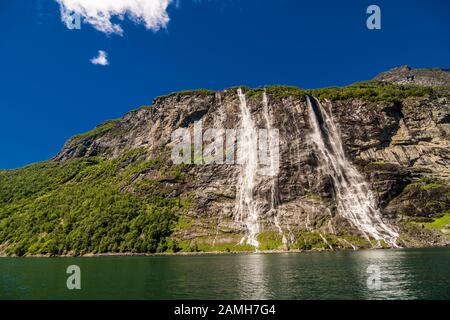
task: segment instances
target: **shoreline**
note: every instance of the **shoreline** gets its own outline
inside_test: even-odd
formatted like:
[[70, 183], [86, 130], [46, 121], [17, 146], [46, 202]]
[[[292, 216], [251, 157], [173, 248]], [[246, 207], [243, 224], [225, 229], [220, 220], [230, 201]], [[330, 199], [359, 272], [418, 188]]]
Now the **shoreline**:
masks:
[[370, 248], [348, 249], [323, 249], [301, 250], [298, 249], [284, 250], [236, 251], [229, 251], [231, 252], [221, 251], [195, 252], [184, 252], [170, 253], [166, 252], [160, 253], [133, 253], [129, 252], [119, 253], [89, 253], [81, 255], [32, 255], [17, 257], [19, 256], [11, 256], [0, 254], [0, 258], [85, 258], [108, 257], [153, 257], [176, 256], [193, 256], [216, 255], [232, 255], [265, 254], [291, 254], [314, 253], [348, 252], [353, 252], [373, 250], [386, 250], [409, 249], [441, 248], [450, 247], [449, 245], [436, 246], [411, 247], [391, 248]]

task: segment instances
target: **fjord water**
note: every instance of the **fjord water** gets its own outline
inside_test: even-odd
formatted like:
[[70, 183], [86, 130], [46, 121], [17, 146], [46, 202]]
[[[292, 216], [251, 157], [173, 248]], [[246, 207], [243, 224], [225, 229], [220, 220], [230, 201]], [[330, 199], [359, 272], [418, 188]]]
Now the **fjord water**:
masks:
[[[450, 299], [450, 248], [430, 248], [426, 249], [403, 249], [302, 253], [214, 255], [181, 256], [64, 258], [0, 258], [0, 299]], [[81, 269], [81, 290], [67, 290], [66, 285], [66, 268], [70, 265], [78, 265]], [[374, 265], [380, 270], [380, 287], [366, 285]]]

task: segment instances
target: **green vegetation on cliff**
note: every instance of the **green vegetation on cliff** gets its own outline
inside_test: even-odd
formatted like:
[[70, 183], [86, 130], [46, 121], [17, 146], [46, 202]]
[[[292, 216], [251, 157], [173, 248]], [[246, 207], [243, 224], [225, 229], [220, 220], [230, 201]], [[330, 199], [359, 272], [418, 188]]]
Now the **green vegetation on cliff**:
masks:
[[72, 142], [78, 141], [84, 138], [90, 137], [94, 137], [99, 136], [103, 133], [111, 129], [117, 125], [120, 121], [120, 119], [116, 119], [112, 120], [109, 120], [99, 125], [95, 128], [94, 129], [84, 133], [80, 134], [77, 135], [72, 138]]
[[409, 97], [422, 97], [440, 93], [439, 88], [434, 88], [412, 85], [406, 85], [404, 86], [376, 81], [368, 81], [364, 82], [360, 82], [344, 87], [333, 87], [310, 90], [307, 91], [312, 95], [317, 97], [320, 99], [328, 99], [333, 101], [338, 100], [359, 99], [374, 102], [380, 102], [391, 103], [398, 102]]
[[[295, 97], [303, 97], [307, 95], [315, 96], [319, 99], [325, 99], [333, 101], [342, 100], [357, 99], [379, 103], [390, 103], [399, 102], [409, 97], [441, 96], [450, 97], [450, 92], [448, 88], [438, 87], [427, 87], [411, 84], [403, 85], [371, 80], [369, 81], [359, 82], [343, 87], [330, 87], [315, 89], [304, 89], [293, 86], [279, 85], [275, 85], [264, 87], [269, 96], [280, 98]], [[248, 97], [256, 96], [262, 94], [263, 89], [259, 88], [255, 88], [241, 87]]]
[[450, 225], [450, 212], [446, 212], [446, 213], [442, 215], [442, 217], [436, 219], [432, 222], [422, 223], [422, 225], [429, 229], [436, 230], [441, 230], [445, 228], [446, 226]]
[[417, 181], [408, 185], [405, 190], [408, 190], [414, 187], [421, 188], [419, 189], [424, 191], [436, 189], [443, 188], [447, 188], [450, 186], [441, 182], [438, 182], [428, 178], [422, 178]]
[[[123, 190], [138, 173], [145, 169], [159, 170], [163, 176], [167, 174], [173, 179], [182, 179], [182, 174], [172, 175], [175, 170], [155, 161], [147, 161], [139, 156], [139, 151], [133, 151], [117, 159], [111, 160], [96, 158], [75, 159], [64, 163], [50, 162], [34, 164], [21, 169], [0, 172], [0, 252], [16, 255], [51, 255], [120, 252], [146, 253], [168, 250], [170, 244], [167, 240], [178, 220], [178, 212], [188, 207], [189, 203], [186, 199], [168, 198], [158, 193], [158, 180], [141, 179], [154, 186], [150, 193], [137, 183], [135, 193]], [[133, 161], [130, 165], [124, 167], [123, 163]]]

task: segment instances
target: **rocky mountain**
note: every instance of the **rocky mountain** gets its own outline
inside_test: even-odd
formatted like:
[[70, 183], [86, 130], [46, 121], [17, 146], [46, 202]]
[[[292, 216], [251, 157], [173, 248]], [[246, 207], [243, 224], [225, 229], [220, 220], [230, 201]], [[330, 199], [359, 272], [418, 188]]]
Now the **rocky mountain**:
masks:
[[[221, 91], [197, 90], [174, 93], [154, 100], [152, 105], [128, 112], [123, 118], [106, 122], [89, 132], [71, 138], [60, 152], [50, 161], [11, 171], [0, 171], [0, 251], [4, 254], [26, 255], [41, 254], [81, 254], [115, 252], [149, 253], [153, 252], [238, 251], [253, 250], [256, 244], [260, 250], [356, 249], [372, 247], [449, 245], [450, 177], [450, 71], [441, 69], [415, 69], [400, 67], [381, 74], [373, 80], [347, 86], [310, 90], [284, 86], [271, 86], [264, 88], [231, 88]], [[192, 156], [193, 163], [174, 164], [172, 154], [175, 143], [172, 134], [182, 127], [192, 134], [200, 122], [203, 135], [209, 129], [254, 129], [242, 132], [247, 147], [242, 163], [209, 163], [201, 154]], [[253, 136], [259, 129], [277, 129], [279, 155], [276, 175], [264, 175], [264, 166], [254, 161]]]
[[448, 87], [450, 84], [450, 69], [434, 68], [429, 69], [425, 68], [413, 69], [411, 67], [404, 65], [406, 66], [401, 66], [382, 73], [375, 77], [375, 80], [399, 84], [413, 84], [425, 86], [443, 86]]

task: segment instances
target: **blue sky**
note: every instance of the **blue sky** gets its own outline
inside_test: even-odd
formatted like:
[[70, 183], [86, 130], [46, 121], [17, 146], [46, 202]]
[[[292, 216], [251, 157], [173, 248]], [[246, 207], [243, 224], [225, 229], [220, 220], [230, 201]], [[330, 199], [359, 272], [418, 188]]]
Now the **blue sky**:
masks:
[[[380, 1], [216, 0], [204, 1], [182, 0], [170, 5], [166, 10], [170, 20], [166, 27], [156, 32], [128, 19], [114, 21], [121, 24], [123, 35], [107, 34], [83, 23], [80, 30], [69, 30], [62, 22], [58, 3], [53, 0], [0, 0], [0, 105], [1, 109], [0, 144], [0, 168], [14, 168], [53, 157], [70, 136], [89, 130], [105, 120], [120, 117], [128, 111], [142, 105], [149, 105], [154, 97], [180, 90], [196, 88], [220, 89], [241, 84], [254, 87], [272, 84], [288, 84], [306, 88], [342, 85], [371, 78], [378, 73], [398, 65], [408, 64], [414, 67], [450, 67], [450, 2], [446, 0], [416, 1], [412, 0]], [[368, 30], [366, 26], [366, 9], [372, 3], [381, 7], [382, 30]], [[99, 50], [103, 50], [108, 54], [109, 66], [94, 65], [89, 61]]]

